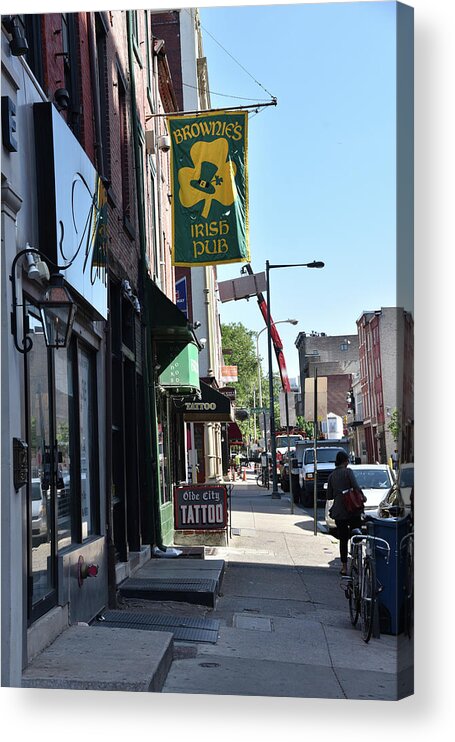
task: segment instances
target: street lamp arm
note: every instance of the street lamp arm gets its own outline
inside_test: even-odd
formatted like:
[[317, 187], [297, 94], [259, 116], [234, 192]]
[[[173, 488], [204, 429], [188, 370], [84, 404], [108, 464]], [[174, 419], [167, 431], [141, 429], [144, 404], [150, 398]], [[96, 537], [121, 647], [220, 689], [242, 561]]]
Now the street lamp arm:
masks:
[[294, 267], [303, 267], [314, 268], [319, 269], [325, 266], [324, 262], [320, 261], [312, 261], [311, 263], [295, 264], [268, 264], [269, 269], [283, 268]]
[[[290, 319], [286, 319], [288, 320], [282, 320], [274, 321], [273, 324], [278, 325], [276, 324], [284, 323], [288, 323], [294, 325], [298, 324], [298, 320]], [[267, 331], [268, 327], [266, 325], [264, 328], [257, 332], [255, 332], [256, 337], [259, 338], [259, 337], [262, 333]]]

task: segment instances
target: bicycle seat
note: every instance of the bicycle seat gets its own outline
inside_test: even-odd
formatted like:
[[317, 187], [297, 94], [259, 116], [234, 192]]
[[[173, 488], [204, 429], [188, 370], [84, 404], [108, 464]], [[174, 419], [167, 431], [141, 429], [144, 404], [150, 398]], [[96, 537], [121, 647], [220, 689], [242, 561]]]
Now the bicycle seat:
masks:
[[351, 531], [352, 535], [363, 535], [363, 534], [360, 528], [356, 528]]

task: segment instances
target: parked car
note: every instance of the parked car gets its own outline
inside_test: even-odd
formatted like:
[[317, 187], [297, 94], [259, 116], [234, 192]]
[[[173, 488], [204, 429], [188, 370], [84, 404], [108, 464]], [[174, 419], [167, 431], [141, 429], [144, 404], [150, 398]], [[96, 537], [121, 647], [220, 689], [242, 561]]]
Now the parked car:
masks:
[[40, 478], [32, 478], [32, 500], [31, 504], [32, 508], [32, 544], [36, 545], [47, 539], [48, 530], [47, 515], [47, 491], [42, 489]]
[[[388, 465], [382, 464], [363, 464], [361, 465], [350, 465], [349, 467], [353, 472], [356, 478], [358, 484], [367, 499], [365, 506], [365, 513], [370, 512], [377, 511], [386, 493], [390, 492], [395, 480], [392, 471]], [[336, 526], [335, 521], [329, 516], [329, 512], [334, 500], [327, 500], [325, 507], [325, 521], [328, 529], [331, 533], [336, 531]]]
[[396, 517], [403, 517], [413, 511], [414, 483], [414, 463], [406, 463], [401, 465], [398, 472], [396, 481], [387, 494], [380, 503], [378, 509], [378, 516], [383, 518]]

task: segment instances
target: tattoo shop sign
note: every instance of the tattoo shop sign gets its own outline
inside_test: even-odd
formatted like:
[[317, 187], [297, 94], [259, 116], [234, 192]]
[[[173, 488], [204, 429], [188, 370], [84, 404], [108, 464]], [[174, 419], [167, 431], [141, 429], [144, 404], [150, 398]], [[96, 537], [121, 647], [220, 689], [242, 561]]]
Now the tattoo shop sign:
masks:
[[170, 116], [167, 120], [171, 143], [172, 235], [172, 265], [181, 266], [206, 265], [250, 261], [248, 234], [247, 113], [240, 111], [232, 112], [221, 111], [204, 115]]
[[227, 491], [225, 486], [204, 484], [205, 485], [182, 485], [174, 488], [174, 524], [176, 530], [219, 530], [227, 528]]

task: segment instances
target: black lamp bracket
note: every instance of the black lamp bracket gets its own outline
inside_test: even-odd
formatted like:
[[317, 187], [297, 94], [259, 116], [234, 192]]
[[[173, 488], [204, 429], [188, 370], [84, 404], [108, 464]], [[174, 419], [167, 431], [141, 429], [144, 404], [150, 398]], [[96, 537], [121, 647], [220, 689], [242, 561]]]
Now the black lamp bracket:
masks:
[[2, 24], [8, 33], [12, 37], [10, 43], [10, 49], [13, 56], [21, 56], [27, 53], [29, 48], [28, 43], [19, 24], [18, 17], [17, 15], [7, 15], [2, 17]]
[[30, 336], [24, 331], [21, 344], [18, 343], [17, 330], [17, 308], [24, 305], [17, 302], [16, 275], [16, 267], [19, 260], [24, 256], [28, 254], [35, 254], [46, 261], [58, 272], [66, 270], [69, 266], [59, 266], [54, 263], [46, 256], [41, 253], [38, 249], [31, 247], [27, 247], [17, 253], [13, 260], [10, 278], [12, 285], [12, 302], [11, 325], [11, 331], [13, 335], [15, 347], [20, 353], [25, 354], [31, 350], [33, 342]]

